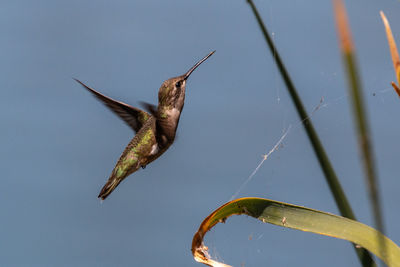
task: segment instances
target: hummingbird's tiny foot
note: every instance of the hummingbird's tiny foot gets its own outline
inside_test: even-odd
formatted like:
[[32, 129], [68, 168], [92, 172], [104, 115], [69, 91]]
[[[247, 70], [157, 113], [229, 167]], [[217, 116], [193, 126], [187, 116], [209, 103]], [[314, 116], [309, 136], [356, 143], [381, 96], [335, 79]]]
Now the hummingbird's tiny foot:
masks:
[[146, 165], [141, 165], [141, 168], [144, 169], [146, 168]]

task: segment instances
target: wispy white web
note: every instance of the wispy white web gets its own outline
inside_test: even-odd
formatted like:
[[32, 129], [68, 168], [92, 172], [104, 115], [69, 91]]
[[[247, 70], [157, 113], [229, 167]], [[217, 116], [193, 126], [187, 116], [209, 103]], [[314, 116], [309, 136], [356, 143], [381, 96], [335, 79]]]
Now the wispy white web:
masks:
[[241, 191], [254, 176], [257, 172], [261, 166], [273, 152], [277, 150], [289, 132], [291, 128], [291, 125], [289, 125], [288, 129], [287, 129], [278, 141], [274, 146], [267, 154], [263, 155], [263, 158], [255, 169], [250, 175], [242, 184], [237, 191], [231, 198], [230, 201], [234, 199]]
[[290, 126], [285, 130], [280, 138], [274, 146], [267, 153], [262, 156], [262, 159], [254, 170], [240, 186], [238, 190], [234, 193], [230, 199], [230, 201], [237, 197], [237, 196], [252, 179], [261, 167], [263, 164], [273, 152], [277, 151], [283, 142], [286, 137], [291, 131], [293, 129], [295, 129], [301, 126], [304, 122], [312, 117], [315, 113], [317, 111], [322, 108], [326, 107], [339, 101], [345, 98], [346, 96], [344, 95], [327, 103], [324, 102], [324, 97], [321, 97], [319, 104], [313, 109], [310, 115], [306, 118], [300, 121], [292, 128], [292, 125], [288, 125]]

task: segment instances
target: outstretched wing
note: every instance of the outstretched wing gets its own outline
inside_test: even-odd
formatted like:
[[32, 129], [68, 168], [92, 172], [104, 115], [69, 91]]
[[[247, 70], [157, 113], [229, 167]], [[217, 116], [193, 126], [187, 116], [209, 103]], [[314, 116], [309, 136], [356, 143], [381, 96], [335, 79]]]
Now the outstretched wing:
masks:
[[136, 132], [140, 130], [146, 121], [150, 118], [150, 114], [144, 111], [119, 101], [117, 101], [102, 94], [93, 89], [86, 85], [82, 82], [77, 79], [73, 79], [82, 85], [86, 89], [89, 91], [100, 100], [117, 115], [123, 120]]

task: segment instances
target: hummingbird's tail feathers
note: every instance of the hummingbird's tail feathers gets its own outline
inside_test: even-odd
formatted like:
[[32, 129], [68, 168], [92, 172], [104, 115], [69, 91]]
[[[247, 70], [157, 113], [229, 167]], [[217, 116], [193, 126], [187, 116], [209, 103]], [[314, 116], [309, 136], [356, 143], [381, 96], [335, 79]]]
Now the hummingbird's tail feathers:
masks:
[[101, 191], [98, 196], [98, 198], [100, 198], [102, 200], [106, 199], [112, 192], [120, 183], [123, 179], [119, 179], [115, 177], [111, 176], [107, 182], [103, 187]]

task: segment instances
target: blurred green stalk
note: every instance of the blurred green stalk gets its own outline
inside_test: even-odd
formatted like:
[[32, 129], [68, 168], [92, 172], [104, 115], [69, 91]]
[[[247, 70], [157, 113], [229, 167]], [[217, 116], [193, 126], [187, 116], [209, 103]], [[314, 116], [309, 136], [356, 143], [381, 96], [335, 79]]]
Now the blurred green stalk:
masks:
[[[370, 139], [370, 132], [362, 94], [362, 87], [359, 76], [358, 69], [355, 59], [355, 51], [349, 24], [345, 7], [342, 0], [333, 0], [336, 23], [339, 41], [346, 71], [349, 92], [351, 96], [354, 121], [356, 125], [357, 137], [362, 159], [371, 206], [376, 228], [384, 234], [384, 227], [379, 194], [375, 164], [372, 146]], [[381, 242], [381, 248], [383, 252], [385, 252], [385, 248], [383, 240], [377, 240]]]
[[[302, 121], [307, 134], [325, 176], [327, 182], [337, 204], [339, 210], [342, 216], [355, 220], [356, 218], [331, 164], [325, 151], [313, 126], [311, 120], [307, 114], [295, 87], [288, 73], [272, 40], [252, 0], [247, 0], [254, 14], [271, 52], [291, 97], [295, 105], [297, 111]], [[376, 266], [369, 252], [366, 249], [354, 247], [363, 266]]]
[[354, 119], [357, 125], [358, 141], [360, 147], [364, 169], [367, 179], [367, 184], [370, 196], [375, 222], [377, 229], [383, 233], [384, 233], [384, 224], [383, 224], [380, 200], [375, 168], [373, 153], [371, 142], [369, 137], [370, 135], [369, 127], [367, 121], [361, 90], [362, 90], [356, 65], [353, 53], [349, 53], [343, 52], [343, 56], [347, 70], [346, 73], [348, 77], [349, 89], [352, 100], [352, 106], [354, 115]]

